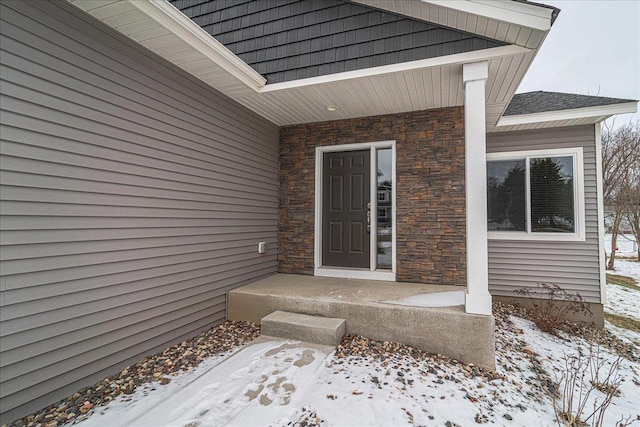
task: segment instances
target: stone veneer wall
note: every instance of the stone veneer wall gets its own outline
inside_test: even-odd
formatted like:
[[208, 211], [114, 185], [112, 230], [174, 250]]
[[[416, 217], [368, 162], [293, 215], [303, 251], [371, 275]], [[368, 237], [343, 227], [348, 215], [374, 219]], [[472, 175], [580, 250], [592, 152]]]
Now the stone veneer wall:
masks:
[[462, 106], [408, 113], [288, 126], [281, 128], [279, 158], [279, 243], [278, 266], [280, 273], [314, 274], [314, 215], [315, 147], [322, 146], [392, 140], [396, 140], [397, 160], [396, 166], [397, 182], [397, 280], [433, 284], [466, 285], [464, 167], [464, 119]]

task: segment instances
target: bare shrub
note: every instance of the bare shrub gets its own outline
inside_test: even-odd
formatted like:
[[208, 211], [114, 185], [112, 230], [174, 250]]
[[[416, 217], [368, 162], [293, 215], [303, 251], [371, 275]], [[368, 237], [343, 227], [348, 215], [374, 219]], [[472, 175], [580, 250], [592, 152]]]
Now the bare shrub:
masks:
[[532, 303], [533, 309], [525, 310], [528, 316], [536, 325], [540, 330], [557, 336], [560, 329], [576, 315], [592, 316], [589, 306], [578, 292], [572, 293], [566, 291], [556, 284], [540, 283], [535, 290], [527, 289], [519, 289], [514, 292], [519, 295], [529, 298], [536, 298]]
[[640, 415], [635, 418], [632, 417], [634, 416], [628, 416], [626, 417], [622, 416], [616, 423], [616, 427], [627, 427], [631, 425], [636, 421], [640, 421]]
[[[557, 388], [560, 394], [552, 399], [557, 422], [559, 426], [578, 427], [590, 426], [595, 427], [602, 427], [606, 411], [614, 397], [620, 395], [619, 387], [622, 380], [619, 375], [619, 367], [624, 357], [619, 356], [608, 366], [601, 354], [600, 345], [590, 342], [587, 354], [569, 355], [565, 354], [562, 360], [564, 365], [559, 375]], [[625, 420], [621, 419], [616, 425], [629, 425], [633, 421], [629, 417]], [[593, 393], [592, 405], [588, 404]], [[594, 393], [596, 389], [600, 394]]]

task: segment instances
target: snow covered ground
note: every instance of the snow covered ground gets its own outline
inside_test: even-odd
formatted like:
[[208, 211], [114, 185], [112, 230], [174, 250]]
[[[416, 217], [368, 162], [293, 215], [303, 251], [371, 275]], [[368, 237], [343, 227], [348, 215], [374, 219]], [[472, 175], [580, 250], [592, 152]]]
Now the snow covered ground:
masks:
[[[623, 235], [619, 235], [617, 239], [616, 244], [618, 248], [617, 255], [625, 257], [630, 257], [637, 256], [637, 244], [633, 235], [629, 234], [625, 234]], [[611, 251], [611, 234], [605, 234], [605, 250], [608, 255]]]
[[[607, 284], [607, 301], [605, 307], [605, 311], [611, 313], [620, 315], [638, 320], [640, 320], [640, 292], [629, 288], [613, 284]], [[617, 264], [620, 261], [616, 261]]]
[[[106, 426], [282, 426], [286, 425], [361, 426], [437, 425], [464, 426], [486, 423], [501, 426], [556, 426], [552, 401], [545, 389], [558, 380], [567, 357], [588, 354], [589, 344], [584, 339], [568, 335], [557, 337], [541, 332], [529, 321], [512, 316], [497, 316], [496, 345], [497, 374], [491, 374], [442, 357], [407, 353], [413, 351], [389, 344], [389, 351], [382, 357], [373, 357], [366, 350], [372, 344], [364, 339], [351, 347], [366, 349], [361, 353], [340, 354], [346, 348], [339, 348], [335, 353], [328, 347], [304, 345], [294, 341], [262, 339], [225, 358], [210, 359], [191, 371], [176, 376], [165, 386], [155, 384], [118, 398], [108, 406], [95, 408], [92, 416], [80, 423], [81, 427]], [[637, 361], [622, 359], [619, 374], [623, 381], [606, 414], [604, 426], [614, 426], [619, 419], [640, 416], [640, 368]], [[640, 295], [636, 292], [607, 308], [627, 313]], [[617, 358], [613, 351], [601, 348], [598, 357], [605, 371]], [[586, 407], [590, 409], [595, 398], [602, 401], [604, 394], [594, 390]]]
[[[613, 284], [607, 284], [607, 300], [605, 306], [605, 312], [625, 316], [636, 320], [640, 320], [640, 291], [625, 287]], [[629, 277], [635, 280], [640, 288], [640, 263], [634, 260], [616, 259], [615, 264], [615, 271], [610, 273], [612, 273]], [[627, 342], [638, 344], [640, 343], [640, 333], [620, 328], [606, 321], [606, 327], [617, 335], [621, 339]]]
[[[501, 426], [556, 426], [554, 411], [549, 398], [542, 389], [545, 384], [545, 370], [554, 381], [564, 362], [564, 355], [574, 355], [587, 350], [588, 344], [582, 339], [557, 338], [538, 331], [531, 322], [514, 317], [510, 327], [503, 327], [497, 351], [498, 375], [493, 380], [478, 374], [475, 368], [455, 363], [447, 363], [438, 358], [422, 360], [403, 355], [390, 357], [384, 361], [361, 357], [340, 358], [321, 348], [311, 348], [294, 342], [268, 341], [248, 346], [218, 365], [205, 364], [174, 379], [170, 384], [119, 398], [106, 407], [97, 409], [93, 415], [80, 424], [84, 427], [99, 426], [261, 426], [300, 425], [306, 419], [306, 425], [351, 426], [444, 425], [470, 425], [488, 422]], [[622, 417], [637, 417], [640, 376], [637, 365], [625, 359], [619, 369], [624, 380], [620, 387], [621, 396], [615, 398], [607, 413], [604, 425], [612, 426]], [[601, 356], [607, 366], [615, 360], [615, 356], [603, 350]], [[596, 391], [592, 397], [602, 399], [602, 395]]]
[[640, 285], [640, 262], [632, 259], [621, 259], [617, 258], [614, 264], [615, 270], [611, 273], [627, 276], [633, 278]]

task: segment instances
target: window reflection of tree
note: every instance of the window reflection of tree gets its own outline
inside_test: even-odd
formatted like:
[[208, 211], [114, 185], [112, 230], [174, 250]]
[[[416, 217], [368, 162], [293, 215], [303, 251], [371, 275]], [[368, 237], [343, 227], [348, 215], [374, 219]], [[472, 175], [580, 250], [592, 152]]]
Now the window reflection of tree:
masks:
[[571, 171], [565, 171], [565, 166], [556, 158], [537, 158], [532, 160], [530, 165], [531, 211], [532, 231], [545, 232], [551, 232], [574, 231], [573, 175]]
[[490, 221], [494, 224], [494, 228], [500, 230], [507, 230], [526, 231], [526, 207], [525, 176], [524, 162], [520, 162], [510, 168], [505, 177], [501, 182], [495, 177], [490, 177], [489, 182], [489, 205], [490, 209], [489, 216]]
[[[575, 230], [574, 190], [572, 158], [568, 157], [548, 158], [531, 158], [529, 165], [531, 232], [571, 232]], [[492, 165], [494, 170], [488, 175], [488, 216], [490, 229], [499, 230], [526, 231], [527, 214], [526, 210], [527, 202], [526, 198], [525, 179], [526, 170], [524, 161], [519, 161], [508, 169], [507, 174], [500, 173], [514, 161], [496, 162]]]

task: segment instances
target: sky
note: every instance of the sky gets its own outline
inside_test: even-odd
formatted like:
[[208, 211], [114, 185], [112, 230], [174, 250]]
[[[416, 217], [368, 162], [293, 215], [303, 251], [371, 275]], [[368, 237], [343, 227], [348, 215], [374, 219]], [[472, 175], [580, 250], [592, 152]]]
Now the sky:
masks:
[[[640, 0], [538, 0], [543, 3], [562, 9], [532, 65], [518, 89], [517, 93], [541, 90], [640, 100]], [[640, 120], [640, 113], [616, 116], [615, 128], [627, 122]]]

